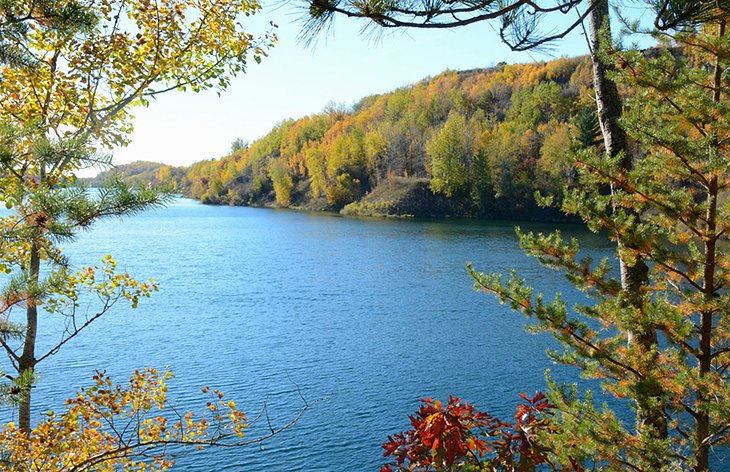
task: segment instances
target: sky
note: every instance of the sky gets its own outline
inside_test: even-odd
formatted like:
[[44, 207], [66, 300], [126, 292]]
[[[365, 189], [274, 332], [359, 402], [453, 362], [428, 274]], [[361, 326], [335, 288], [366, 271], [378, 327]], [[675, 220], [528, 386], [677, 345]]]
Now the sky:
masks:
[[198, 93], [174, 91], [160, 96], [147, 107], [132, 109], [134, 129], [129, 146], [112, 150], [115, 165], [141, 160], [152, 161], [178, 166], [186, 166], [198, 161], [220, 157], [228, 154], [232, 142], [238, 138], [251, 142], [263, 136], [278, 122], [320, 112], [330, 103], [352, 105], [365, 96], [387, 92], [448, 70], [462, 70], [493, 66], [500, 62], [520, 63], [587, 54], [587, 43], [580, 28], [553, 45], [549, 52], [516, 53], [500, 42], [494, 24], [483, 22], [460, 28], [437, 30], [389, 30], [382, 35], [363, 34], [364, 20], [337, 18], [330, 33], [320, 36], [316, 46], [307, 46], [299, 41], [301, 11], [288, 4], [269, 5], [243, 25], [255, 35], [264, 32], [272, 20], [277, 26], [278, 43], [259, 65], [252, 60], [246, 72], [238, 76], [220, 96], [214, 91]]

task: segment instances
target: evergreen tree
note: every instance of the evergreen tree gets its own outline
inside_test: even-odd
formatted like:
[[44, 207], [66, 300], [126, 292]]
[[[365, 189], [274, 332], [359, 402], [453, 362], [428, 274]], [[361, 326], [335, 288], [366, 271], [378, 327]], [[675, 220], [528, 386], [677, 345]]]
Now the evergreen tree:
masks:
[[[604, 158], [588, 153], [581, 156], [582, 186], [569, 192], [563, 210], [581, 216], [593, 231], [604, 231], [619, 243], [617, 257], [630, 263], [643, 258], [647, 263], [647, 282], [632, 294], [622, 289], [606, 259], [598, 263], [580, 258], [578, 241], [563, 241], [559, 234], [520, 234], [522, 246], [547, 266], [565, 271], [570, 280], [595, 301], [569, 309], [559, 296], [549, 302], [534, 293], [516, 274], [504, 283], [499, 276], [471, 272], [477, 288], [496, 293], [500, 299], [535, 320], [535, 330], [551, 332], [566, 348], [553, 354], [554, 360], [579, 367], [585, 377], [601, 380], [604, 391], [636, 409], [643, 422], [627, 427], [613, 410], [595, 408], [590, 393], [580, 399], [576, 387], [565, 388], [552, 384], [552, 402], [560, 412], [556, 417], [557, 433], [542, 437], [557, 462], [569, 466], [575, 459], [611, 470], [692, 470], [700, 472], [710, 470], [710, 449], [730, 443], [730, 387], [727, 380], [730, 363], [730, 326], [727, 315], [729, 306], [730, 256], [728, 249], [730, 206], [726, 198], [730, 184], [728, 147], [730, 140], [729, 85], [724, 73], [730, 60], [730, 38], [723, 18], [696, 31], [657, 34], [667, 45], [656, 58], [647, 58], [638, 50], [613, 54], [619, 79], [637, 91], [629, 103], [622, 127], [641, 147], [642, 155], [628, 168], [620, 162], [628, 157]], [[656, 337], [656, 343], [626, 342], [625, 333]], [[609, 184], [615, 190], [607, 196], [598, 191]], [[673, 56], [671, 46], [681, 46], [683, 56]], [[641, 415], [641, 410], [662, 416]]]
[[584, 109], [576, 115], [574, 120], [577, 130], [577, 134], [576, 139], [579, 145], [583, 150], [599, 144], [601, 141], [601, 133], [597, 116], [594, 110], [588, 109]]
[[35, 63], [38, 59], [22, 45], [34, 25], [40, 23], [49, 29], [59, 31], [80, 30], [92, 27], [95, 21], [94, 17], [80, 2], [73, 0], [56, 1], [38, 0], [31, 2], [8, 0], [1, 0], [0, 5], [0, 64], [15, 65]]

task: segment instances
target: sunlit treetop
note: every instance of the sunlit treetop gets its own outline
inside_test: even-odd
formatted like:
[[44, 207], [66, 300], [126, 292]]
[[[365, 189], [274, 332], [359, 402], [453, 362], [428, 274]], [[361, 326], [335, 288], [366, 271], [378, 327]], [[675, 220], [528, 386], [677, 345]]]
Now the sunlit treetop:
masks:
[[241, 19], [260, 11], [260, 4], [254, 0], [163, 0], [153, 1], [91, 0], [82, 2], [67, 0], [50, 4], [28, 0], [0, 3], [1, 48], [4, 52], [0, 90], [0, 124], [13, 129], [16, 158], [23, 160], [40, 137], [55, 140], [89, 138], [106, 146], [126, 144], [131, 130], [129, 106], [146, 105], [149, 98], [174, 89], [186, 90], [225, 89], [234, 75], [244, 70], [250, 57], [258, 63], [276, 39], [269, 31], [258, 37], [245, 31]]

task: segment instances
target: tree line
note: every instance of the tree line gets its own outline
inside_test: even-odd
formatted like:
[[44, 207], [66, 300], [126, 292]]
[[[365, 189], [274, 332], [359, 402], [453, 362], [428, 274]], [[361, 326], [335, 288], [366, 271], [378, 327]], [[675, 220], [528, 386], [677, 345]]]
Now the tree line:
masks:
[[512, 65], [502, 64], [493, 68], [460, 72], [450, 71], [389, 93], [364, 98], [350, 108], [329, 106], [323, 111], [297, 120], [287, 120], [276, 125], [269, 133], [249, 145], [241, 144], [233, 153], [220, 159], [199, 162], [185, 169], [163, 166], [138, 175], [142, 164], [121, 167], [132, 182], [170, 186], [205, 203], [239, 205], [249, 204], [306, 207], [339, 210], [362, 199], [373, 190], [392, 181], [427, 182], [432, 193], [460, 202], [463, 215], [500, 216], [535, 213], [537, 207], [534, 196], [536, 191], [558, 195], [574, 179], [573, 156], [576, 151], [598, 144], [600, 133], [591, 95], [591, 73], [588, 58], [564, 58], [546, 62]]

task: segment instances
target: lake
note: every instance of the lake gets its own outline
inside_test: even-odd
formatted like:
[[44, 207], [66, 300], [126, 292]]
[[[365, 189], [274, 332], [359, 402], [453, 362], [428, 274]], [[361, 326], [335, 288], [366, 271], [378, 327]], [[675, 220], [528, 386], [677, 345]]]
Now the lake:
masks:
[[[284, 425], [302, 405], [300, 394], [308, 401], [326, 398], [311, 409], [293, 429], [266, 441], [262, 447], [187, 453], [179, 457], [177, 471], [376, 471], [383, 462], [381, 444], [392, 434], [408, 428], [408, 415], [417, 410], [421, 396], [445, 399], [452, 393], [502, 418], [511, 418], [520, 393], [545, 389], [544, 370], [552, 367], [556, 378], [570, 380], [576, 372], [550, 363], [543, 351], [556, 345], [550, 337], [525, 334], [523, 316], [499, 304], [491, 295], [474, 292], [464, 264], [470, 260], [480, 271], [505, 273], [513, 268], [551, 298], [559, 290], [571, 301], [581, 299], [561, 274], [545, 269], [519, 249], [513, 223], [458, 220], [362, 219], [256, 208], [203, 206], [192, 200], [178, 199], [169, 207], [122, 220], [104, 221], [65, 247], [74, 267], [97, 263], [110, 252], [122, 267], [139, 278], [155, 277], [162, 290], [135, 310], [120, 306], [40, 367], [41, 380], [34, 393], [36, 412], [58, 407], [81, 386], [89, 385], [94, 369], [104, 369], [122, 383], [134, 369], [149, 366], [172, 369], [176, 375], [170, 386], [170, 395], [181, 408], [204, 411], [200, 389], [206, 385], [221, 389], [252, 417], [266, 400], [274, 425]], [[522, 224], [523, 229], [549, 231], [559, 226], [565, 235], [578, 237], [589, 254], [599, 257], [613, 254], [610, 242], [575, 225]], [[40, 325], [41, 349], [59, 336], [51, 321]]]

